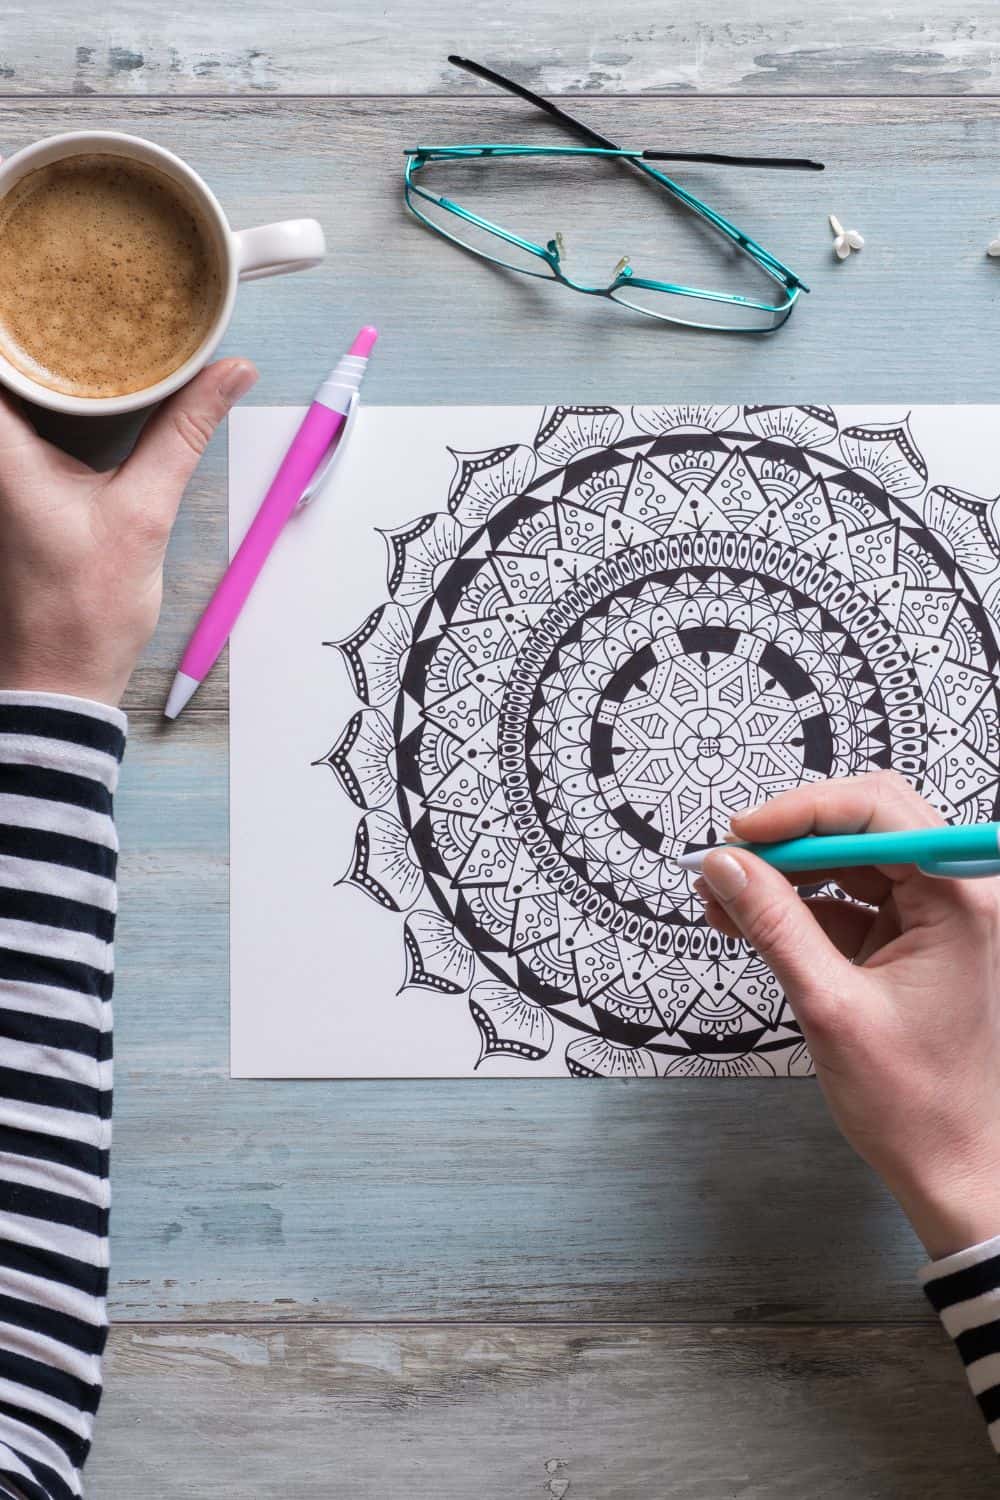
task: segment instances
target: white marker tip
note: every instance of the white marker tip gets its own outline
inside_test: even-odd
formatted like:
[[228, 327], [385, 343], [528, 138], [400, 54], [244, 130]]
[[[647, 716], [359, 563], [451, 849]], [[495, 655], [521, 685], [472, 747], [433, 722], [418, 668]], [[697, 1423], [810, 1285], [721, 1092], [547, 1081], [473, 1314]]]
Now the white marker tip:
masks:
[[177, 671], [171, 687], [164, 710], [164, 717], [172, 720], [176, 718], [188, 703], [200, 685], [200, 681], [181, 671]]
[[673, 862], [680, 868], [687, 871], [697, 872], [701, 870], [706, 856], [710, 851], [706, 849], [675, 857]]
[[705, 859], [714, 849], [723, 848], [737, 848], [746, 847], [745, 843], [727, 834], [723, 843], [710, 846], [673, 858], [673, 864], [687, 871], [698, 872], [702, 869]]

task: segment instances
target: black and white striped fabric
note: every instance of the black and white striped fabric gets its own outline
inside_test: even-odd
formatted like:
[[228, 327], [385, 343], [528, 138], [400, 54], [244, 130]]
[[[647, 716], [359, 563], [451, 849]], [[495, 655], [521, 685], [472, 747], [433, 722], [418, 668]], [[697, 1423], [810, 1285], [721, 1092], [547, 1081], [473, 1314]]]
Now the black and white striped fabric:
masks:
[[947, 1331], [955, 1341], [964, 1364], [971, 1388], [983, 1413], [994, 1448], [1000, 1454], [1000, 1240], [999, 1236], [925, 1267], [921, 1274], [926, 1293]]
[[126, 720], [114, 709], [59, 696], [0, 693], [0, 1494], [23, 1500], [59, 1500], [81, 1494], [80, 1472], [87, 1454], [101, 1387], [100, 1360], [106, 1337], [111, 1079], [111, 1008], [117, 848], [112, 802], [125, 741]]

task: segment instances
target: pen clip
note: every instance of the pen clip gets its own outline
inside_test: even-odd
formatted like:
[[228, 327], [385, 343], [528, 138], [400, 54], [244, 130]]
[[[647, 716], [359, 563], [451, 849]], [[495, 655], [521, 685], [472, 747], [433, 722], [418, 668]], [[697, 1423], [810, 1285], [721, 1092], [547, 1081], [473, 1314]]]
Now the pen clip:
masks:
[[355, 422], [360, 405], [360, 398], [358, 392], [353, 392], [349, 399], [345, 422], [334, 438], [327, 453], [321, 461], [297, 503], [295, 510], [301, 510], [315, 498], [331, 476], [332, 471], [345, 448]]
[[979, 879], [1000, 876], [1000, 859], [986, 859], [984, 860], [949, 861], [930, 860], [919, 863], [917, 867], [923, 874], [936, 878]]

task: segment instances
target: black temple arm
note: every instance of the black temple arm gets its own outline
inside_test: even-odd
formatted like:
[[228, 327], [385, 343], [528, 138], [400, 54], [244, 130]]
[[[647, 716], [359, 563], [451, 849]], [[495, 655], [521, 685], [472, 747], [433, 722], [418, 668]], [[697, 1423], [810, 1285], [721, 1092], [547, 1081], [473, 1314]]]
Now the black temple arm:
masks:
[[[580, 138], [597, 147], [610, 150], [621, 149], [617, 144], [555, 104], [522, 85], [477, 62], [452, 54], [447, 58], [450, 63], [521, 98], [547, 114]], [[710, 153], [696, 153], [650, 150], [642, 153], [644, 159], [655, 161], [684, 161], [748, 167], [823, 170], [823, 164], [808, 159], [775, 157], [749, 157]]]
[[448, 57], [449, 62], [517, 96], [556, 119], [575, 134], [591, 144], [604, 149], [616, 150], [620, 149], [614, 142], [575, 118], [553, 103], [523, 86], [478, 63], [453, 54]]
[[644, 150], [641, 154], [644, 159], [654, 161], [686, 161], [757, 168], [823, 171], [825, 164], [806, 158], [741, 156], [713, 153], [692, 153], [656, 150]]

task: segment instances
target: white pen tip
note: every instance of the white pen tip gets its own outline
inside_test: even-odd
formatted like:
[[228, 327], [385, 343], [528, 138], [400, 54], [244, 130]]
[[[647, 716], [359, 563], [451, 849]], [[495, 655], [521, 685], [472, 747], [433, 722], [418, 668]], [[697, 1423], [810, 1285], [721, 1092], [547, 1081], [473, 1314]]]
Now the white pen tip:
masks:
[[177, 671], [172, 684], [164, 710], [164, 716], [169, 719], [175, 719], [187, 704], [200, 685], [200, 681], [181, 671]]
[[737, 848], [745, 847], [744, 841], [736, 840], [727, 835], [723, 844], [703, 848], [674, 858], [673, 863], [684, 870], [698, 872], [702, 869], [706, 857], [716, 848], [733, 847]]

